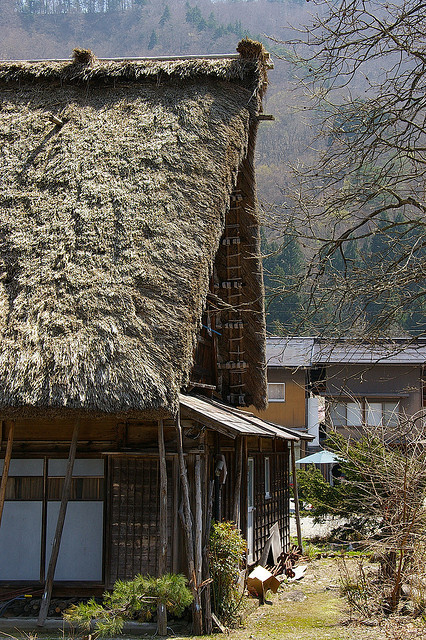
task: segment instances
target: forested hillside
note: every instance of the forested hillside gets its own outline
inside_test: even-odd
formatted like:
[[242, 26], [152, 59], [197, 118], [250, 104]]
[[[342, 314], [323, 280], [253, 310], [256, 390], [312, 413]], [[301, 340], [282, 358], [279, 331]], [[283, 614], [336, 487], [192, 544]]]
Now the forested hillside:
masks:
[[252, 2], [211, 2], [207, 0], [108, 0], [100, 2], [96, 0], [7, 0], [0, 0], [1, 26], [0, 59], [69, 57], [71, 49], [77, 45], [92, 48], [98, 56], [111, 57], [201, 53], [233, 53], [238, 40], [246, 34], [267, 40], [265, 34], [284, 39], [288, 37], [290, 20], [296, 23], [304, 17], [306, 10], [304, 4], [288, 0], [281, 2], [270, 2], [263, 0]]

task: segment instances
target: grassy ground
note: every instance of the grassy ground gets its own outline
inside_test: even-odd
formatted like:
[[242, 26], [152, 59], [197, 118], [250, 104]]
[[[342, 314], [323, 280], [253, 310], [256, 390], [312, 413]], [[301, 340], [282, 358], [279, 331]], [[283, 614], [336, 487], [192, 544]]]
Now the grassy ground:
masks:
[[244, 627], [230, 632], [229, 640], [426, 640], [426, 626], [419, 627], [418, 623], [414, 624], [410, 618], [398, 625], [389, 623], [385, 626], [366, 619], [362, 623], [351, 620], [345, 603], [340, 594], [338, 563], [335, 558], [323, 558], [309, 562], [305, 576], [302, 580], [287, 585], [283, 584], [275, 595], [268, 593], [268, 603], [260, 606], [253, 599], [249, 615], [245, 620]]
[[[400, 625], [379, 625], [367, 620], [362, 623], [351, 621], [345, 603], [340, 594], [338, 564], [336, 558], [322, 558], [310, 561], [303, 579], [292, 584], [282, 584], [276, 595], [269, 593], [267, 602], [260, 606], [255, 598], [247, 601], [247, 614], [243, 627], [230, 631], [228, 640], [426, 640], [426, 626], [421, 627], [408, 617]], [[2, 633], [2, 637], [17, 638], [25, 640], [35, 640], [33, 634], [20, 632], [17, 628], [11, 635]], [[170, 640], [181, 638], [187, 640], [189, 635], [180, 635], [176, 628], [176, 633], [169, 636]], [[139, 638], [152, 639], [153, 635], [140, 633]], [[51, 635], [49, 640], [59, 640], [58, 636]], [[66, 631], [61, 640], [68, 640]], [[225, 636], [215, 635], [215, 640]]]
[[239, 640], [248, 636], [254, 640], [349, 640], [361, 638], [371, 640], [382, 640], [385, 636], [379, 627], [359, 627], [359, 625], [348, 624], [348, 615], [339, 591], [337, 564], [335, 559], [325, 559], [310, 561], [304, 578], [298, 582], [281, 586], [277, 594], [270, 597], [270, 603], [259, 607], [246, 619], [246, 629], [232, 632], [232, 638]]

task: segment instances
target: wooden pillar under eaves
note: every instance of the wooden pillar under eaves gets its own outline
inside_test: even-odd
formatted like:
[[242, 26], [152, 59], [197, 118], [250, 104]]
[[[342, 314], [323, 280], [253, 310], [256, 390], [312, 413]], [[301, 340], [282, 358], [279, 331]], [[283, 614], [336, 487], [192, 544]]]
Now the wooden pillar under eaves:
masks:
[[14, 429], [15, 423], [12, 421], [9, 426], [7, 442], [3, 469], [0, 486], [0, 525], [1, 527], [2, 515], [4, 506], [8, 476], [10, 463], [12, 452], [14, 433]]
[[243, 459], [243, 436], [238, 436], [236, 443], [236, 450], [235, 454], [236, 462], [235, 469], [236, 467], [235, 480], [235, 488], [233, 506], [233, 512], [232, 519], [238, 529], [241, 527], [241, 491], [242, 481]]
[[37, 626], [43, 626], [46, 619], [51, 598], [55, 571], [59, 552], [63, 528], [66, 515], [67, 505], [70, 497], [73, 468], [75, 459], [80, 423], [78, 418], [75, 423], [72, 439], [70, 447], [60, 506], [56, 528], [46, 579], [44, 592], [42, 597]]
[[190, 578], [190, 587], [194, 598], [192, 610], [193, 612], [193, 631], [194, 635], [202, 635], [203, 631], [203, 619], [200, 592], [196, 574], [194, 556], [194, 546], [193, 523], [190, 501], [189, 486], [187, 468], [184, 456], [183, 447], [183, 438], [179, 412], [176, 417], [175, 424], [177, 435], [177, 444], [180, 474], [183, 502], [183, 524], [188, 566], [188, 571]]
[[[160, 577], [166, 573], [167, 563], [167, 476], [166, 459], [164, 439], [164, 429], [163, 420], [158, 420], [158, 438], [159, 460], [160, 481], [159, 528], [159, 546], [158, 569], [158, 576]], [[167, 636], [167, 613], [165, 603], [158, 603], [157, 612], [157, 630], [159, 636]]]
[[295, 442], [291, 441], [291, 459], [292, 467], [293, 485], [293, 489], [295, 508], [295, 514], [297, 534], [298, 545], [302, 551], [302, 538], [300, 516], [298, 490], [295, 460], [295, 450], [294, 443]]
[[210, 471], [209, 456], [206, 455], [204, 467], [204, 487], [205, 497], [204, 520], [203, 555], [202, 569], [203, 573], [202, 577], [205, 585], [202, 594], [204, 631], [207, 635], [211, 634], [213, 629], [211, 603], [210, 573], [209, 568], [210, 533], [211, 529], [213, 502], [214, 483], [210, 478]]
[[195, 553], [195, 568], [197, 583], [198, 587], [202, 582], [202, 547], [203, 525], [202, 495], [201, 472], [201, 458], [199, 454], [196, 454], [195, 459], [195, 466], [194, 470], [195, 480], [195, 529], [194, 533]]

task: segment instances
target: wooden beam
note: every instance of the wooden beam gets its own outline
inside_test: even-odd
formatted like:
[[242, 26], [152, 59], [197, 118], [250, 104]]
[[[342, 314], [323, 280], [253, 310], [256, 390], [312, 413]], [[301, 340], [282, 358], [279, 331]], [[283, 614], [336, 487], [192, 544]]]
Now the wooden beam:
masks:
[[236, 457], [235, 490], [234, 495], [233, 514], [232, 518], [238, 528], [240, 528], [241, 510], [241, 493], [242, 477], [243, 455], [243, 439], [240, 435], [237, 439], [236, 444], [235, 459]]
[[195, 478], [195, 569], [197, 581], [197, 585], [201, 585], [202, 581], [202, 545], [203, 523], [202, 496], [201, 473], [201, 461], [200, 456], [198, 453], [195, 457], [195, 468], [194, 472]]
[[181, 483], [183, 496], [183, 521], [188, 567], [188, 571], [190, 578], [190, 586], [194, 598], [192, 610], [193, 610], [193, 629], [194, 635], [202, 635], [203, 631], [203, 620], [200, 594], [195, 570], [194, 555], [193, 521], [191, 512], [188, 475], [183, 450], [183, 443], [182, 428], [180, 422], [180, 416], [178, 411], [175, 423], [177, 434], [177, 444]]
[[257, 116], [257, 120], [260, 121], [274, 121], [275, 119], [274, 115], [270, 114], [260, 114]]
[[62, 534], [66, 513], [68, 503], [70, 495], [73, 469], [77, 446], [80, 423], [79, 418], [75, 423], [69, 453], [60, 506], [53, 545], [46, 577], [45, 588], [42, 598], [37, 625], [41, 627], [44, 625], [47, 615], [52, 593], [55, 570], [59, 553]]
[[291, 457], [292, 467], [293, 485], [293, 489], [295, 508], [295, 514], [297, 534], [298, 545], [302, 551], [302, 538], [300, 516], [299, 503], [298, 490], [295, 460], [295, 450], [294, 443], [295, 442], [291, 441]]
[[2, 476], [0, 486], [0, 527], [1, 525], [2, 517], [5, 499], [7, 482], [8, 478], [10, 462], [12, 453], [14, 430], [15, 424], [13, 420], [9, 427], [8, 436], [5, 455]]
[[[158, 568], [158, 576], [160, 577], [166, 573], [167, 563], [167, 476], [166, 459], [164, 439], [164, 429], [163, 420], [158, 420], [158, 438], [159, 460], [160, 479], [159, 514], [160, 523], [159, 524], [159, 545]], [[159, 603], [157, 609], [157, 630], [159, 636], [167, 636], [167, 612], [164, 604]]]
[[205, 456], [204, 478], [205, 494], [206, 502], [204, 511], [205, 511], [204, 537], [203, 544], [203, 581], [206, 585], [202, 593], [203, 605], [203, 618], [205, 629], [205, 634], [212, 635], [212, 622], [211, 599], [210, 574], [209, 567], [210, 536], [211, 528], [213, 501], [214, 483], [210, 479], [209, 456]]

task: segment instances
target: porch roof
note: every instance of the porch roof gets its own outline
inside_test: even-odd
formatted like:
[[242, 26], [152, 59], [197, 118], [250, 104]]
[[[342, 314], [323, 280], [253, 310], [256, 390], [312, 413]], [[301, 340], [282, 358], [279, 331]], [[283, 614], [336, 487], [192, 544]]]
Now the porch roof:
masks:
[[185, 415], [195, 419], [212, 428], [230, 437], [234, 438], [238, 435], [252, 436], [273, 438], [276, 437], [289, 441], [299, 441], [301, 436], [292, 431], [278, 425], [263, 420], [248, 412], [228, 406], [216, 401], [198, 397], [180, 394], [179, 398], [181, 410], [183, 409]]

